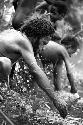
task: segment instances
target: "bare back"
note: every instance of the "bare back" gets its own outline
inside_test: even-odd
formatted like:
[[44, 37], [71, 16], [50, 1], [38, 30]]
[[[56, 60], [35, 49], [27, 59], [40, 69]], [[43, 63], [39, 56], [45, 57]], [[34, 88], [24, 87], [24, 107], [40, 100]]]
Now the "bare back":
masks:
[[40, 55], [45, 62], [47, 63], [47, 62], [51, 63], [49, 62], [56, 63], [59, 58], [62, 58], [63, 54], [62, 55], [62, 51], [64, 47], [59, 44], [55, 43], [57, 42], [49, 41], [49, 43], [48, 44], [44, 46], [43, 50], [40, 51]]
[[0, 33], [0, 57], [6, 57], [10, 59], [11, 59], [12, 63], [16, 62], [17, 61], [20, 56], [21, 58], [21, 54], [19, 50], [19, 44], [20, 42], [24, 42], [25, 40], [28, 41], [26, 37], [24, 36], [18, 31], [11, 29], [12, 30], [8, 29], [10, 30], [5, 30], [4, 32]]

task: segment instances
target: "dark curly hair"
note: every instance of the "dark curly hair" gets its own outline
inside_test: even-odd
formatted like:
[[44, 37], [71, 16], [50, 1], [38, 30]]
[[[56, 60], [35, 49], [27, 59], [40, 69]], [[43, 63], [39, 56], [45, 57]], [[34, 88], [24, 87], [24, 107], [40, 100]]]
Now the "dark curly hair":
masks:
[[71, 48], [75, 53], [76, 51], [80, 46], [79, 42], [77, 38], [71, 35], [72, 36], [69, 35], [65, 37], [64, 37], [62, 41], [61, 39], [61, 44], [67, 47], [67, 46], [71, 45]]
[[51, 35], [52, 34], [56, 31], [55, 30], [51, 22], [52, 21], [50, 21], [44, 17], [39, 15], [39, 14], [35, 16], [35, 14], [33, 14], [33, 16], [28, 18], [24, 23], [20, 29], [22, 33], [23, 31], [25, 33], [27, 37], [30, 37], [39, 38]]

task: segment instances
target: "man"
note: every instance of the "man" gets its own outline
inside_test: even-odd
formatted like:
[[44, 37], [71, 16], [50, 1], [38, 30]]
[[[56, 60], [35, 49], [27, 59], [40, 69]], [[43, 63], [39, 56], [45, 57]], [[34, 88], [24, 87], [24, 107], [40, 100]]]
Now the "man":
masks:
[[31, 15], [33, 13], [36, 6], [38, 2], [43, 1], [41, 0], [14, 0], [13, 3], [15, 9], [15, 13], [13, 18], [12, 21], [12, 25], [14, 29], [19, 30], [19, 29], [22, 25], [25, 19]]
[[62, 90], [61, 81], [61, 76], [63, 63], [64, 61], [67, 73], [67, 76], [70, 83], [71, 88], [70, 92], [71, 90], [71, 93], [75, 93], [73, 94], [77, 93], [77, 91], [75, 87], [75, 79], [73, 75], [73, 73], [71, 67], [70, 60], [69, 62], [70, 58], [69, 55], [71, 56], [72, 54], [76, 52], [77, 48], [79, 48], [79, 44], [77, 39], [74, 37], [70, 36], [66, 36], [62, 41], [61, 39], [61, 44], [59, 44], [57, 43], [57, 39], [54, 40], [54, 37], [52, 37], [53, 41], [51, 39], [50, 41], [47, 39], [42, 39], [43, 43], [44, 43], [46, 44], [42, 47], [41, 48], [39, 54], [40, 55], [43, 66], [44, 68], [45, 66], [45, 65], [49, 64], [53, 64], [53, 81], [54, 79], [53, 83], [55, 87], [55, 90], [60, 91], [58, 90]]
[[52, 21], [56, 22], [54, 21], [61, 19], [63, 16], [64, 15], [67, 13], [67, 9], [66, 5], [64, 1], [60, 1], [60, 0], [58, 1], [54, 0], [56, 1], [52, 1], [50, 2], [46, 0], [42, 1], [44, 0], [29, 0], [31, 1], [27, 0], [14, 0], [13, 3], [13, 7], [14, 5], [15, 12], [14, 16], [12, 20], [12, 25], [14, 29], [19, 30], [19, 29], [23, 24], [24, 20], [26, 20], [26, 18], [30, 16], [34, 11], [40, 11], [40, 13], [44, 14], [46, 10], [49, 14], [50, 12], [50, 16], [52, 20]]
[[[50, 98], [52, 101], [54, 105], [58, 110], [63, 118], [65, 118], [67, 114], [67, 111], [66, 102], [57, 97], [57, 95], [54, 90], [50, 84], [50, 83], [46, 75], [37, 64], [36, 60], [34, 56], [34, 52], [33, 50], [35, 45], [38, 44], [38, 45], [40, 44], [39, 41], [36, 41], [36, 37], [44, 37], [49, 35], [53, 33], [54, 33], [55, 30], [53, 28], [50, 22], [44, 19], [40, 18], [37, 18], [30, 21], [29, 19], [27, 22], [21, 29], [22, 32], [24, 32], [23, 34], [13, 29], [8, 30], [4, 31], [0, 34], [0, 56], [2, 57], [6, 57], [10, 59], [12, 63], [12, 65], [22, 56], [25, 61], [27, 64], [29, 68], [31, 73], [39, 86], [43, 89]], [[36, 50], [37, 52], [38, 48], [36, 45]], [[24, 35], [25, 32], [26, 35]], [[28, 36], [29, 38], [29, 39], [27, 38]]]
[[81, 30], [81, 16], [80, 16], [78, 8], [74, 5], [79, 3], [77, 2], [79, 1], [69, 0], [46, 0], [47, 3], [53, 5], [57, 7], [59, 7], [58, 10], [60, 15], [63, 15], [65, 21], [70, 24], [74, 33], [76, 33]]
[[[12, 25], [14, 29], [19, 30], [19, 29], [22, 25], [25, 19], [28, 17], [35, 11], [41, 10], [41, 13], [44, 13], [46, 10], [49, 14], [50, 12], [50, 17], [53, 22], [57, 22], [55, 21], [62, 19], [63, 17], [65, 21], [70, 24], [74, 33], [75, 33], [81, 30], [81, 18], [77, 8], [74, 5], [74, 1], [72, 0], [44, 0], [46, 1], [40, 0], [22, 0], [24, 1], [18, 0], [14, 0], [13, 4], [15, 9], [15, 13], [13, 18], [12, 21]], [[39, 6], [38, 3], [38, 2], [40, 2]]]
[[63, 17], [65, 21], [70, 24], [74, 33], [76, 33], [81, 30], [81, 16], [80, 16], [78, 8], [74, 5], [79, 3], [77, 2], [79, 1], [69, 0], [46, 0], [42, 3], [40, 3], [40, 5], [36, 7], [36, 10], [39, 10], [40, 9], [42, 13], [43, 11], [44, 13], [45, 9], [50, 13], [50, 17], [53, 22], [56, 22], [57, 20], [61, 20]]

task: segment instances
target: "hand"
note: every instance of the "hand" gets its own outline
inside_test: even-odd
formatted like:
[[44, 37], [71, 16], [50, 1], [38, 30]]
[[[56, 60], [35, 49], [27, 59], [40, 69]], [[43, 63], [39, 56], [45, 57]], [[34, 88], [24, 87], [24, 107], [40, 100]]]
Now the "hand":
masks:
[[56, 107], [60, 114], [62, 118], [65, 118], [67, 115], [67, 105], [65, 101], [62, 99], [58, 98], [54, 100], [53, 103], [55, 107]]

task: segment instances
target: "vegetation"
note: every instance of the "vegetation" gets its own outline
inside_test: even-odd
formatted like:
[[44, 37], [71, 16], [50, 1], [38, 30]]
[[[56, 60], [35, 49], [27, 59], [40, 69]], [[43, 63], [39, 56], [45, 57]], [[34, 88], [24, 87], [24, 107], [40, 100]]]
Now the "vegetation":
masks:
[[[39, 88], [31, 75], [28, 68], [22, 58], [17, 62], [13, 78], [13, 80], [10, 80], [10, 83], [11, 91], [8, 90], [6, 82], [1, 82], [0, 85], [0, 93], [2, 96], [4, 100], [0, 104], [0, 110], [1, 108], [0, 115], [0, 124], [3, 125], [10, 125], [8, 124], [15, 125], [82, 125], [83, 123], [83, 111], [82, 113], [83, 105], [83, 99], [80, 100], [69, 108], [69, 112], [67, 117], [64, 119], [61, 118], [58, 112], [53, 105], [46, 94]], [[11, 16], [13, 15], [14, 10], [12, 9], [12, 5], [11, 4], [12, 0], [0, 0], [0, 31], [1, 31], [10, 27], [11, 25]], [[57, 25], [59, 25], [58, 30], [57, 28], [57, 33], [59, 33], [61, 37], [71, 33], [72, 29], [69, 25], [69, 24], [64, 23], [64, 20], [60, 21], [59, 21]], [[82, 86], [83, 81], [82, 76], [81, 78], [82, 73], [77, 73], [75, 69], [75, 62], [73, 59], [72, 66], [73, 73], [75, 76], [77, 85], [76, 83], [77, 88], [79, 84]], [[69, 89], [69, 84], [67, 79], [66, 76], [65, 70], [63, 64], [62, 85], [64, 90], [68, 91]], [[49, 79], [52, 80], [52, 67], [50, 66], [49, 65], [46, 69], [46, 73]], [[82, 40], [83, 38], [82, 33], [78, 38], [82, 46]], [[42, 67], [42, 66], [39, 58], [37, 56], [38, 64], [39, 65]], [[74, 58], [77, 56], [79, 49], [73, 56], [72, 58]], [[82, 8], [79, 4], [78, 8], [81, 13]], [[5, 118], [4, 115], [2, 115], [1, 111], [3, 111], [3, 113], [9, 118]], [[11, 10], [13, 11], [10, 13], [6, 13], [11, 11], [8, 10]], [[7, 16], [10, 18], [9, 19], [5, 17]], [[12, 121], [13, 123], [10, 122]]]

